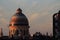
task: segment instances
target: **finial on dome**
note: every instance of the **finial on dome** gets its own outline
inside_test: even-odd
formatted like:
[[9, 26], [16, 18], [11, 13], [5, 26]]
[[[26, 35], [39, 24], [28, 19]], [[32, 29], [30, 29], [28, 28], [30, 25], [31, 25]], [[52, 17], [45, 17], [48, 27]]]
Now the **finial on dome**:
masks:
[[22, 11], [19, 7], [17, 10], [18, 11]]
[[22, 13], [22, 11], [19, 7], [16, 11], [16, 13]]

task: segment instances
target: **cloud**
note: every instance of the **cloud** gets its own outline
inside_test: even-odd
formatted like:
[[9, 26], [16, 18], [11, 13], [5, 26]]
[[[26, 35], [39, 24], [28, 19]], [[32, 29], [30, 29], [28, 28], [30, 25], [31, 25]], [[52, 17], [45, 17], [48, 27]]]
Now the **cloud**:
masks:
[[0, 22], [1, 20], [3, 24], [7, 24], [7, 22], [5, 18], [1, 18]]
[[1, 17], [4, 15], [0, 14], [0, 18]]
[[[31, 23], [30, 27], [31, 25], [30, 30], [32, 34], [38, 31], [39, 32], [46, 34], [44, 33], [48, 32], [50, 34], [54, 33], [51, 31], [53, 30], [52, 25], [52, 17], [49, 17], [52, 15], [45, 15], [45, 16], [36, 20], [35, 22], [35, 19], [33, 23], [32, 21], [32, 25]], [[34, 29], [33, 30], [33, 28], [34, 28]]]
[[37, 7], [35, 6], [39, 5], [37, 1], [33, 1], [32, 3], [32, 7]]
[[37, 13], [32, 13], [34, 14], [30, 15], [30, 20], [36, 20], [34, 19], [38, 18], [39, 14]]
[[0, 17], [0, 28], [4, 29], [3, 30], [3, 34], [5, 35], [8, 35], [8, 31], [9, 31], [8, 27], [8, 23], [7, 19], [2, 17], [1, 19]]
[[2, 17], [3, 11], [3, 7], [0, 6], [0, 13]]

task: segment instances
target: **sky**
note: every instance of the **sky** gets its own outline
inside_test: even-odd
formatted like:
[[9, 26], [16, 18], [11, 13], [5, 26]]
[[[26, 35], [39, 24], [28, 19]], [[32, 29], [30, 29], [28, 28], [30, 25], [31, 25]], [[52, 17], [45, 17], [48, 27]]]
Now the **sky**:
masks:
[[9, 31], [9, 26], [8, 26], [11, 19], [12, 15], [14, 15], [16, 11], [16, 9], [21, 8], [23, 12], [23, 15], [24, 13], [27, 17], [29, 22], [30, 28], [31, 29], [29, 29], [31, 34], [34, 34], [36, 32], [41, 32], [42, 34], [46, 34], [47, 31], [49, 34], [53, 34], [53, 17], [52, 19], [53, 14], [58, 12], [60, 9], [60, 0], [0, 0], [0, 28], [4, 29], [3, 30], [4, 35], [8, 35]]

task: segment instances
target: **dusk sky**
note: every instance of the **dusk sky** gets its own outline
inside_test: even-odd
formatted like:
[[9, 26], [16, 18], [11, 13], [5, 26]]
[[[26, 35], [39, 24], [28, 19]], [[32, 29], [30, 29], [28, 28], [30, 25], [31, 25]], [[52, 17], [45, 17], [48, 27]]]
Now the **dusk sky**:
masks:
[[50, 35], [51, 34], [53, 33], [53, 27], [52, 22], [53, 22], [52, 18], [53, 14], [58, 12], [60, 9], [60, 0], [0, 0], [0, 28], [4, 29], [3, 30], [4, 35], [8, 35], [9, 31], [9, 26], [8, 26], [11, 19], [12, 15], [14, 15], [16, 11], [16, 9], [21, 8], [23, 12], [27, 17], [29, 21], [30, 29], [30, 33], [33, 34], [36, 32], [41, 32], [42, 34], [46, 34], [47, 31]]

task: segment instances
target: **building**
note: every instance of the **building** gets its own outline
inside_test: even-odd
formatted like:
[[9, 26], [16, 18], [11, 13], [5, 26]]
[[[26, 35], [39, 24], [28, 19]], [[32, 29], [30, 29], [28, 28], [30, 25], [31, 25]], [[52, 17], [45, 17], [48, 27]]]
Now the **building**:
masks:
[[3, 32], [1, 27], [0, 29], [0, 37], [4, 36], [3, 35]]
[[23, 14], [21, 9], [19, 7], [16, 11], [16, 13], [12, 16], [9, 26], [9, 37], [17, 37], [21, 36], [21, 37], [25, 36], [29, 36], [30, 35], [29, 32], [29, 23], [27, 17]]
[[60, 10], [59, 12], [54, 14], [53, 17], [53, 35], [55, 40], [60, 40]]

